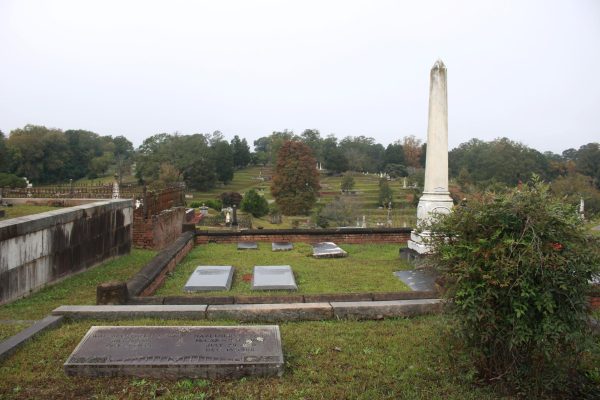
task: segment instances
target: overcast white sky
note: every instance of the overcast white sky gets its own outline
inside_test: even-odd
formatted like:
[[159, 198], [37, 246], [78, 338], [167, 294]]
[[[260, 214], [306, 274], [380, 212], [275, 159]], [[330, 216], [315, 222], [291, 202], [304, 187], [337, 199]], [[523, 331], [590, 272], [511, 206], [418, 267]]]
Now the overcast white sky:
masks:
[[298, 133], [307, 128], [319, 129], [322, 135], [367, 135], [385, 145], [408, 134], [426, 140], [429, 72], [436, 59], [441, 57], [448, 69], [450, 148], [474, 137], [486, 140], [506, 136], [542, 151], [558, 151], [600, 140], [600, 0], [530, 1], [306, 1], [60, 1], [0, 0], [0, 129], [6, 134], [29, 123], [64, 129], [87, 129], [103, 135], [124, 135], [137, 146], [147, 137], [160, 132], [209, 133], [220, 129], [229, 140], [236, 134], [251, 141], [277, 130], [290, 129]]

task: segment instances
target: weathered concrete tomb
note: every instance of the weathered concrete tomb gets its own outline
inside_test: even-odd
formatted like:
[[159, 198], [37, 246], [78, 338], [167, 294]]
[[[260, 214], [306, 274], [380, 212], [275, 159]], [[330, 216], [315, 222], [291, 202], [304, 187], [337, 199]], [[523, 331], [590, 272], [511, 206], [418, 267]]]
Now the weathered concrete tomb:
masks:
[[291, 251], [293, 248], [293, 244], [289, 242], [273, 242], [272, 245], [272, 251]]
[[289, 265], [283, 265], [279, 266], [255, 266], [252, 281], [252, 290], [297, 290], [298, 288], [295, 281], [292, 269]]
[[313, 245], [313, 257], [318, 258], [336, 258], [347, 257], [348, 253], [332, 242], [321, 242]]
[[258, 326], [93, 326], [87, 333], [64, 364], [65, 374], [72, 376], [104, 377], [119, 376], [130, 376], [174, 379], [181, 378], [237, 378], [245, 376], [282, 376], [284, 369], [284, 362], [279, 327], [272, 325]]
[[258, 249], [258, 244], [255, 242], [238, 242], [237, 247], [238, 250], [254, 250]]
[[12, 219], [0, 222], [0, 304], [19, 298], [50, 283], [98, 264], [109, 258], [128, 253], [131, 248], [131, 237], [133, 208], [131, 200], [108, 200]]
[[184, 291], [201, 291], [224, 290], [229, 290], [231, 287], [234, 270], [232, 266], [198, 266], [191, 275], [184, 287]]

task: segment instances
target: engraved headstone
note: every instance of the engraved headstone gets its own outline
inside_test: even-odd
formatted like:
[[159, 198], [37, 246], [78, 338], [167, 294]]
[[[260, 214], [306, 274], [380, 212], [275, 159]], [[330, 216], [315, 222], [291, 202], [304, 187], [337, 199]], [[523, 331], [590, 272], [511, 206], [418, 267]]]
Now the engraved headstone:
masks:
[[173, 379], [182, 378], [238, 378], [244, 376], [282, 376], [284, 368], [284, 364], [279, 327], [271, 325], [258, 326], [93, 326], [87, 333], [64, 364], [65, 374], [72, 376], [105, 377], [122, 376], [148, 377]]
[[237, 247], [238, 250], [253, 250], [258, 249], [258, 244], [255, 242], [238, 242]]
[[198, 266], [192, 274], [185, 285], [184, 290], [189, 291], [202, 291], [225, 290], [229, 290], [231, 287], [233, 275], [233, 266]]
[[295, 281], [292, 269], [288, 264], [284, 266], [255, 266], [253, 271], [252, 290], [296, 290], [298, 289]]
[[289, 251], [293, 249], [293, 244], [289, 242], [273, 242], [272, 245], [272, 251]]
[[336, 258], [347, 257], [348, 253], [332, 242], [321, 242], [313, 245], [313, 257], [318, 258]]

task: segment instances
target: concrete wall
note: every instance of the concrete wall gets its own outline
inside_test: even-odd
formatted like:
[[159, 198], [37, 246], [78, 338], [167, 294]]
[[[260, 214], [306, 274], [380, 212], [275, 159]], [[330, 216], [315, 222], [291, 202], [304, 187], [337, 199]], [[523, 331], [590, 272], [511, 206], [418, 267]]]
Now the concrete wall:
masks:
[[282, 241], [311, 243], [328, 241], [338, 243], [358, 244], [363, 243], [406, 243], [410, 237], [411, 228], [347, 228], [343, 229], [315, 229], [311, 230], [305, 229], [273, 230], [246, 230], [234, 232], [214, 231], [196, 231], [196, 244], [215, 243], [234, 243], [242, 241], [269, 242], [278, 242]]
[[50, 283], [95, 265], [109, 258], [130, 252], [133, 209], [131, 200], [105, 200], [97, 202], [8, 220], [0, 222], [0, 304], [22, 297]]
[[133, 238], [133, 243], [134, 247], [158, 250], [163, 249], [177, 239], [182, 232], [182, 225], [186, 220], [186, 207], [174, 207], [163, 211], [159, 215], [154, 215], [146, 219], [139, 213], [134, 213]]

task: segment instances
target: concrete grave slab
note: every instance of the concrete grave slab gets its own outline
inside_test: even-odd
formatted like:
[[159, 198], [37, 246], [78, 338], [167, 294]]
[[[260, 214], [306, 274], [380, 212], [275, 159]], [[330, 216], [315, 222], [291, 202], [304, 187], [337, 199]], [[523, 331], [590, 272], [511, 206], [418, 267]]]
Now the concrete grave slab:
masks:
[[313, 245], [313, 257], [318, 258], [338, 258], [347, 257], [348, 253], [332, 242], [321, 242]]
[[292, 270], [289, 265], [283, 265], [281, 266], [255, 266], [253, 271], [252, 290], [297, 290], [298, 288], [296, 284]]
[[238, 242], [237, 247], [238, 250], [257, 250], [258, 248], [258, 244], [255, 242]]
[[182, 378], [238, 378], [244, 376], [282, 376], [284, 369], [284, 364], [279, 327], [270, 325], [258, 326], [93, 326], [87, 333], [64, 364], [65, 374], [72, 376], [102, 377], [121, 376], [129, 376], [173, 379]]
[[419, 269], [417, 270], [412, 270], [400, 271], [394, 272], [394, 275], [407, 285], [414, 291], [435, 291], [436, 289], [435, 285], [436, 273], [429, 269]]
[[207, 291], [230, 290], [232, 282], [233, 274], [234, 270], [232, 266], [198, 266], [190, 276], [184, 288], [185, 291]]
[[293, 248], [293, 244], [289, 242], [273, 242], [272, 245], [272, 251], [291, 251]]

